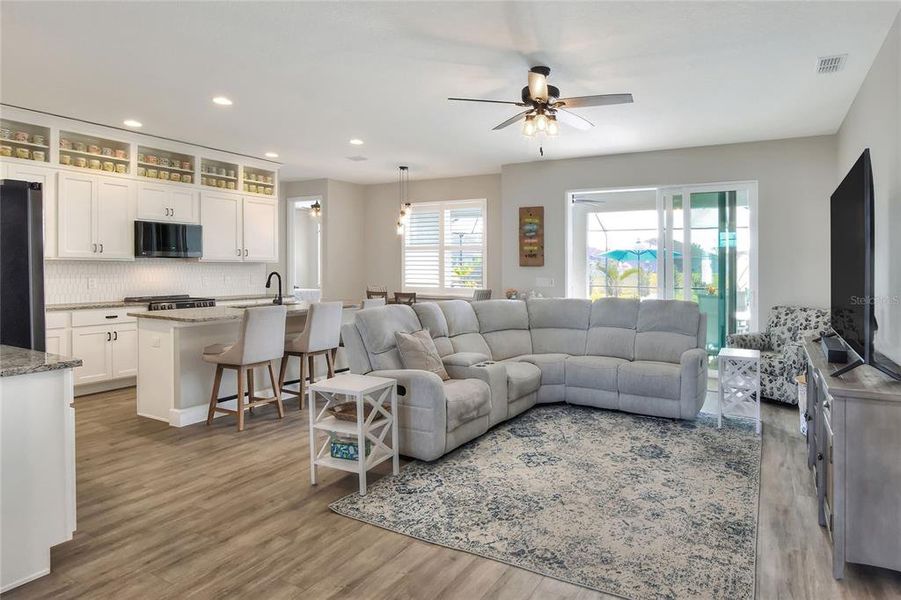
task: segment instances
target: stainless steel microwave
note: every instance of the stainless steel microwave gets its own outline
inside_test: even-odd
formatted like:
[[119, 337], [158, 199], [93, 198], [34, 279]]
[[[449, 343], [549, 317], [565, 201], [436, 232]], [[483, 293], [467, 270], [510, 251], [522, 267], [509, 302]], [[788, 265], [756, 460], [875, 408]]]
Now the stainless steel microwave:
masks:
[[202, 257], [202, 226], [185, 224], [143, 221], [135, 221], [134, 243], [135, 249], [134, 253], [136, 257], [185, 258], [197, 258]]

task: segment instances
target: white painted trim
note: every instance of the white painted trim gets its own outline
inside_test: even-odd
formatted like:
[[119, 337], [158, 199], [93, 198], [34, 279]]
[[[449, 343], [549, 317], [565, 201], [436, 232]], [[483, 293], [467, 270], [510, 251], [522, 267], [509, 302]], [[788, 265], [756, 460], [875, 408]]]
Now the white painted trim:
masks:
[[[169, 425], [176, 427], [182, 427], [206, 421], [208, 412], [209, 404], [202, 404], [181, 409], [171, 408], [169, 412]], [[271, 388], [254, 389], [254, 397], [261, 397], [272, 396], [273, 392]], [[234, 399], [228, 401], [219, 403], [220, 407], [232, 410], [236, 410], [238, 402]], [[214, 418], [229, 416], [233, 416], [226, 413], [215, 413]], [[294, 399], [293, 395], [285, 398], [283, 394], [282, 401]], [[139, 415], [154, 419], [161, 420], [156, 417], [145, 415]]]
[[[294, 235], [295, 226], [294, 222], [296, 202], [313, 202], [318, 201], [321, 208], [324, 203], [322, 195], [309, 195], [305, 196], [298, 196], [286, 197], [286, 274], [284, 295], [292, 296], [295, 284]], [[322, 226], [323, 212], [320, 208], [319, 222], [318, 283], [320, 291], [322, 287], [322, 259], [323, 245]]]
[[137, 380], [137, 376], [128, 376], [126, 377], [91, 383], [80, 384], [74, 386], [74, 395], [76, 397], [131, 387], [136, 386]]
[[[169, 425], [176, 427], [182, 427], [206, 421], [209, 405], [205, 404], [197, 405], [182, 409], [171, 408], [169, 412]], [[231, 400], [229, 401], [220, 403], [219, 406], [229, 409], [236, 410], [237, 400]], [[216, 413], [213, 418], [223, 416], [231, 416], [226, 413]]]
[[[0, 589], [0, 593], [4, 593], [29, 582], [48, 575], [51, 571], [50, 566], [45, 569], [42, 569], [36, 572], [4, 586]], [[48, 550], [48, 563], [50, 562], [49, 549]]]

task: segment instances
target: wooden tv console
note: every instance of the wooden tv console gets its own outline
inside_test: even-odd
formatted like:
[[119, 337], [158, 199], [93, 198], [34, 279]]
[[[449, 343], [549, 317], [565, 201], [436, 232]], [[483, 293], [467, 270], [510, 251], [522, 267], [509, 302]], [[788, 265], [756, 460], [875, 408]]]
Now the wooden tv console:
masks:
[[843, 365], [827, 363], [819, 344], [809, 340], [803, 344], [807, 360], [808, 431], [807, 436], [808, 466], [813, 469], [817, 492], [819, 525], [827, 527], [833, 543], [833, 576], [842, 579], [846, 562], [867, 564], [901, 571], [901, 384], [866, 364], [837, 378], [830, 375]]

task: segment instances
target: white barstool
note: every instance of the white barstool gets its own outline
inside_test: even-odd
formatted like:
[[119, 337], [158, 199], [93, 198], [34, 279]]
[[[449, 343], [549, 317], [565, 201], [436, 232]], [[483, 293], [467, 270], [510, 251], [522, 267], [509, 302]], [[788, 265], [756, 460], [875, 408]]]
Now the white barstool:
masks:
[[[217, 344], [203, 348], [203, 360], [217, 365], [208, 413], [207, 424], [211, 424], [217, 411], [237, 415], [237, 431], [244, 431], [244, 375], [246, 370], [248, 382], [248, 401], [246, 406], [251, 409], [255, 406], [276, 402], [279, 418], [283, 418], [284, 414], [280, 391], [280, 387], [277, 383], [271, 361], [283, 356], [283, 343], [287, 310], [285, 306], [264, 306], [245, 309], [238, 340], [231, 345]], [[219, 406], [219, 391], [223, 370], [227, 368], [235, 369], [237, 373], [237, 405], [236, 410], [227, 409]], [[258, 398], [254, 396], [253, 368], [265, 365], [268, 369], [274, 396], [266, 398]]]
[[[326, 303], [312, 303], [307, 314], [303, 332], [284, 338], [284, 354], [281, 364], [278, 386], [280, 391], [295, 394], [299, 393], [299, 407], [302, 411], [304, 404], [306, 371], [308, 367], [310, 384], [315, 380], [314, 357], [325, 354], [327, 361], [329, 378], [334, 377], [335, 373], [334, 367], [337, 350], [340, 344], [340, 332], [343, 306], [343, 302], [328, 302]], [[292, 355], [300, 358], [300, 373], [299, 392], [283, 388], [289, 359]]]

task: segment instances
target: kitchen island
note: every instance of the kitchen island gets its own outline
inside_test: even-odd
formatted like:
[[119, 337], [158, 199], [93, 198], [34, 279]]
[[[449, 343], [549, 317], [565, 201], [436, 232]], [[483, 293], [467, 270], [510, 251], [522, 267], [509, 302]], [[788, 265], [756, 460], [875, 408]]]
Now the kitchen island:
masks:
[[[214, 344], [230, 344], [237, 340], [244, 309], [260, 304], [255, 303], [245, 306], [221, 306], [128, 313], [138, 320], [137, 415], [167, 422], [175, 428], [205, 421], [216, 367], [202, 360], [202, 348]], [[286, 304], [287, 314], [286, 333], [296, 333], [303, 330], [310, 304], [305, 302]], [[234, 377], [223, 377], [219, 397], [232, 398], [219, 404], [225, 408], [235, 409], [236, 383]], [[286, 378], [286, 385], [299, 379], [299, 363], [295, 360], [290, 362]], [[350, 320], [357, 305], [345, 302], [344, 321]], [[339, 348], [336, 368], [341, 369], [346, 365], [343, 350]], [[326, 374], [325, 360], [317, 361], [316, 376]], [[258, 382], [268, 381], [262, 369], [253, 378]], [[263, 396], [273, 393], [268, 387], [257, 391]], [[288, 406], [293, 408], [295, 400], [287, 396]]]
[[82, 365], [81, 360], [0, 344], [0, 532], [0, 593], [50, 573], [50, 548], [72, 538], [76, 526], [75, 477], [75, 420], [73, 402], [73, 369]]

